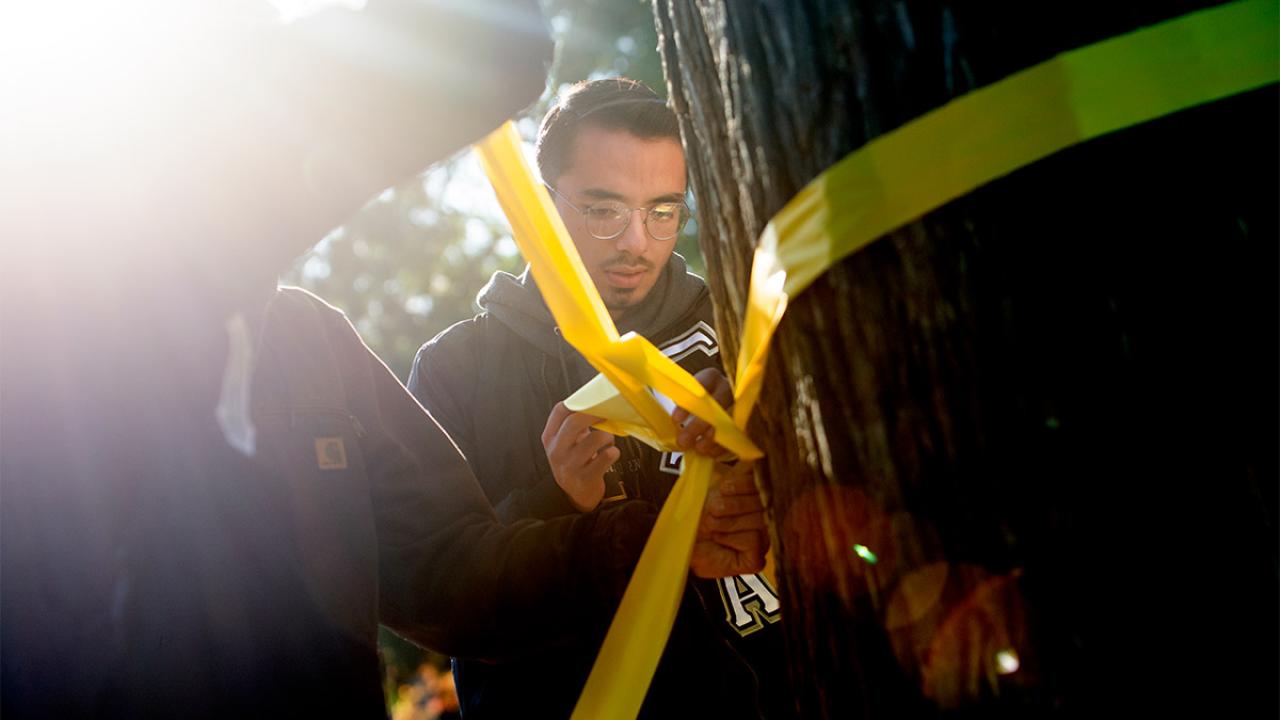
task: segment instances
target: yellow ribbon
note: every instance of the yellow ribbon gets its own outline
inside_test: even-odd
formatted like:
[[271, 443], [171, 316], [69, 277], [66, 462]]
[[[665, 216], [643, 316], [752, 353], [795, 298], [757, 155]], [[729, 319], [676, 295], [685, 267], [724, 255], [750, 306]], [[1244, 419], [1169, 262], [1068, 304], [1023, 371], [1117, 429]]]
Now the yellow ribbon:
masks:
[[[519, 244], [565, 337], [603, 374], [566, 401], [570, 408], [607, 418], [602, 427], [620, 434], [632, 434], [659, 448], [674, 449], [675, 426], [653, 389], [715, 426], [717, 442], [743, 458], [756, 459], [761, 453], [743, 432], [759, 395], [770, 342], [791, 298], [804, 290], [828, 268], [870, 242], [983, 185], [1073, 145], [1185, 109], [1280, 81], [1276, 0], [1240, 0], [1071, 51], [960, 98], [864, 145], [813, 180], [772, 219], [761, 236], [755, 255], [734, 384], [736, 397], [732, 421], [691, 376], [640, 336], [619, 336], [548, 196], [526, 164], [514, 128], [507, 124], [477, 147]], [[689, 452], [682, 473], [659, 516], [573, 715], [576, 719], [636, 717], [676, 616], [698, 521], [715, 464], [709, 459]]]
[[763, 232], [754, 257], [742, 345], [735, 374], [735, 421], [748, 418], [759, 391], [770, 339], [788, 303], [832, 265], [884, 235], [996, 179], [1074, 145], [1182, 110], [1280, 81], [1280, 24], [1275, 0], [1244, 0], [1182, 17], [1066, 53], [962, 97], [862, 146], [813, 180], [775, 215]]

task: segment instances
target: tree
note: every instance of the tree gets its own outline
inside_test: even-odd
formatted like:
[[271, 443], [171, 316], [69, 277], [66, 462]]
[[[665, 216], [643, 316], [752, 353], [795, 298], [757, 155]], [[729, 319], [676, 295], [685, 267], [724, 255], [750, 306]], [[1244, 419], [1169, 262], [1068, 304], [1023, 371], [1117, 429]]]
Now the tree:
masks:
[[557, 92], [560, 85], [599, 75], [621, 75], [641, 81], [658, 90], [664, 85], [661, 65], [657, 53], [657, 38], [649, 3], [642, 0], [546, 0], [545, 10], [561, 40], [551, 78], [550, 88]]
[[[797, 717], [1021, 716], [1059, 712], [1083, 717], [1127, 710], [1276, 711], [1276, 439], [1277, 95], [1274, 86], [1093, 141], [1031, 166], [913, 222], [836, 265], [793, 303], [778, 332], [753, 434], [768, 453], [760, 474], [778, 559]], [[850, 151], [951, 99], [1065, 51], [1174, 16], [1203, 3], [919, 3], [895, 1], [655, 0], [660, 49], [703, 219], [700, 235], [726, 358], [735, 357], [754, 242], [772, 214], [814, 177]]]

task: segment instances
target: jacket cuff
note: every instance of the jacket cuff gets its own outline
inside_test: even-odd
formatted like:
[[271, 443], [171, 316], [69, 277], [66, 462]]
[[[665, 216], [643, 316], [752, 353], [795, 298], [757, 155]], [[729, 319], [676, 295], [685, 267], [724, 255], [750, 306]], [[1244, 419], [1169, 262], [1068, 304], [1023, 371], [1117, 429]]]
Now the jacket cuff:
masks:
[[562, 516], [579, 514], [566, 493], [552, 480], [545, 480], [501, 503], [496, 510], [501, 521], [506, 524], [527, 518], [546, 520]]

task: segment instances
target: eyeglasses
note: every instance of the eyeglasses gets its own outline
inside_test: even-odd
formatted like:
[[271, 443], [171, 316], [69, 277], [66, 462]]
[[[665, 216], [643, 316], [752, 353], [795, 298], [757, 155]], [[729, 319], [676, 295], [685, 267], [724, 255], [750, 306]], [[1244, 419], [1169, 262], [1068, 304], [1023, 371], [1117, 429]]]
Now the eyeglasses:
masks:
[[547, 188], [583, 216], [588, 233], [599, 240], [611, 240], [621, 235], [629, 225], [632, 213], [637, 210], [645, 211], [644, 224], [648, 233], [654, 240], [665, 241], [676, 237], [690, 217], [690, 210], [684, 202], [663, 202], [644, 207], [633, 208], [618, 200], [604, 200], [581, 207], [577, 206], [558, 190], [548, 184]]

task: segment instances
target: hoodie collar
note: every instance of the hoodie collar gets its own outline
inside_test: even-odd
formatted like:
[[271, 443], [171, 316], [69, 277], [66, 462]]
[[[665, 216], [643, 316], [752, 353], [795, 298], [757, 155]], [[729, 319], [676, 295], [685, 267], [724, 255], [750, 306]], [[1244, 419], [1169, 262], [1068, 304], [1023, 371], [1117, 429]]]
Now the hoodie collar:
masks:
[[[480, 307], [520, 336], [550, 355], [558, 355], [560, 338], [553, 318], [528, 267], [521, 275], [515, 276], [505, 272], [496, 272], [476, 298]], [[620, 335], [632, 331], [647, 337], [660, 333], [685, 316], [706, 291], [705, 281], [689, 272], [686, 260], [674, 252], [657, 282], [644, 300], [616, 324]]]

